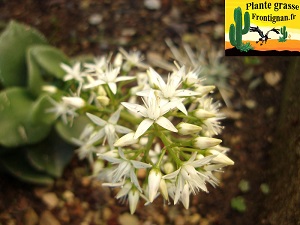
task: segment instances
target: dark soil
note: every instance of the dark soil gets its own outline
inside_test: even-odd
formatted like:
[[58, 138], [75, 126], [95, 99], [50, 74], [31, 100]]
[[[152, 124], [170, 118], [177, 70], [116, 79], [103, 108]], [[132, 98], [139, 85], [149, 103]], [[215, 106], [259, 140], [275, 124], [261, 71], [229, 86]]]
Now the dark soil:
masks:
[[[234, 92], [231, 98], [232, 106], [229, 110], [228, 118], [223, 121], [225, 128], [221, 136], [224, 145], [231, 149], [229, 156], [235, 161], [235, 165], [224, 169], [224, 173], [220, 175], [221, 182], [219, 188], [209, 188], [210, 194], [201, 193], [196, 196], [192, 196], [190, 209], [186, 210], [180, 205], [164, 205], [161, 200], [147, 207], [140, 203], [135, 215], [129, 219], [137, 219], [140, 224], [210, 224], [221, 225], [242, 224], [246, 225], [259, 224], [269, 224], [268, 218], [258, 219], [260, 212], [264, 210], [263, 204], [266, 194], [261, 191], [261, 185], [267, 183], [269, 157], [272, 147], [274, 132], [278, 118], [281, 92], [290, 58], [278, 57], [259, 57], [260, 64], [250, 63], [257, 58], [235, 57], [224, 58], [232, 72], [229, 82]], [[4, 26], [11, 18], [36, 27], [48, 38], [49, 42], [71, 56], [82, 54], [105, 54], [122, 46], [128, 50], [134, 48], [147, 52], [155, 52], [169, 59], [170, 52], [164, 42], [165, 38], [171, 38], [176, 43], [180, 43], [180, 38], [187, 34], [194, 34], [198, 39], [200, 44], [223, 48], [224, 40], [223, 35], [215, 35], [215, 30], [218, 25], [224, 24], [224, 1], [203, 0], [193, 1], [163, 0], [161, 9], [153, 11], [144, 8], [143, 1], [75, 0], [71, 1], [63, 0], [36, 1], [31, 0], [0, 0], [0, 21]], [[107, 224], [112, 225], [125, 224], [128, 207], [117, 202], [114, 198], [115, 193], [88, 178], [90, 171], [86, 162], [79, 162], [75, 156], [71, 163], [66, 169], [63, 177], [57, 180], [53, 187], [39, 187], [23, 183], [6, 174], [0, 174], [0, 224], [37, 224], [48, 224], [41, 218], [52, 218], [52, 224]], [[266, 81], [263, 76], [269, 71], [279, 71], [282, 77], [281, 81], [271, 87]], [[242, 213], [231, 206], [231, 200], [240, 195], [245, 200], [246, 208]], [[58, 204], [54, 207], [49, 206], [40, 197], [46, 192], [54, 193], [58, 199]], [[89, 16], [96, 13], [102, 15], [102, 21], [96, 25], [90, 25]], [[249, 190], [243, 192], [238, 184], [243, 180], [248, 181], [250, 186]], [[246, 78], [242, 74], [253, 68], [253, 76]], [[236, 112], [240, 116], [231, 116]], [[71, 192], [71, 201], [67, 196]], [[30, 223], [30, 216], [35, 217]], [[133, 221], [126, 224], [135, 224]]]

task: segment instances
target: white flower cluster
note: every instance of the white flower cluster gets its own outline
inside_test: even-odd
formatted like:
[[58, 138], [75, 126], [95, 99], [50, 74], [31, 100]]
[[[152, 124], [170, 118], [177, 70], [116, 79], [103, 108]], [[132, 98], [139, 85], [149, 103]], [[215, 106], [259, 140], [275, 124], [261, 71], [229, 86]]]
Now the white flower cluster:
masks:
[[[161, 76], [158, 72], [142, 63], [137, 52], [129, 53], [122, 49], [115, 57], [104, 57], [97, 59], [92, 63], [76, 64], [72, 67], [62, 64], [62, 68], [66, 71], [65, 82], [72, 82], [76, 89], [75, 96], [61, 98], [62, 102], [69, 107], [62, 107], [52, 99], [53, 107], [48, 111], [62, 117], [65, 123], [69, 122], [66, 116], [71, 115], [75, 122], [79, 112], [87, 117], [90, 121], [83, 130], [80, 137], [74, 137], [74, 143], [79, 146], [77, 152], [80, 159], [87, 158], [94, 166], [94, 172], [105, 179], [105, 186], [120, 188], [116, 199], [128, 200], [131, 213], [134, 213], [140, 198], [144, 199], [147, 204], [152, 203], [160, 194], [167, 202], [174, 201], [174, 205], [181, 201], [185, 208], [189, 208], [190, 193], [196, 194], [200, 191], [208, 192], [206, 184], [217, 185], [218, 181], [214, 175], [213, 171], [220, 171], [224, 166], [233, 165], [233, 161], [226, 156], [227, 148], [220, 146], [221, 140], [213, 137], [223, 131], [219, 121], [224, 118], [218, 111], [219, 104], [214, 102], [209, 95], [215, 86], [204, 86], [196, 70], [189, 71], [185, 66], [180, 66], [175, 63], [176, 69], [167, 76]], [[98, 165], [106, 165], [105, 169]]]

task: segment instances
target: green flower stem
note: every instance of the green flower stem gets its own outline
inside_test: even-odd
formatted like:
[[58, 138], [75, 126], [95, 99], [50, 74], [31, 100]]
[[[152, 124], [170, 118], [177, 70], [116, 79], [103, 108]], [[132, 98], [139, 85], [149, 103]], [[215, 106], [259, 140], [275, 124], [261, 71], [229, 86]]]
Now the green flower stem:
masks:
[[191, 152], [195, 152], [199, 153], [203, 155], [205, 155], [207, 150], [203, 150], [192, 148], [190, 148], [180, 147], [180, 151]]
[[103, 85], [104, 88], [106, 93], [107, 93], [108, 96], [112, 105], [115, 107], [119, 105], [120, 104], [116, 103], [115, 95], [114, 95], [107, 84]]
[[151, 133], [148, 138], [148, 141], [146, 147], [144, 151], [144, 155], [142, 161], [146, 161], [151, 163], [152, 164], [153, 164], [151, 160], [149, 158], [149, 152], [152, 146], [153, 142], [153, 141], [155, 137], [153, 133]]
[[173, 145], [172, 144], [172, 143], [161, 130], [156, 123], [155, 125], [154, 123], [155, 133], [159, 138], [160, 138], [164, 145], [171, 157], [176, 163], [177, 165], [181, 165], [182, 163], [180, 159], [176, 154], [174, 150], [176, 149], [169, 146]]
[[120, 114], [120, 117], [124, 120], [132, 124], [136, 124], [136, 125], [141, 123], [143, 119], [141, 118], [134, 117], [134, 116], [127, 111], [123, 110], [122, 110]]
[[165, 155], [166, 151], [166, 150], [165, 146], [162, 150], [162, 152], [158, 161], [155, 166], [155, 168], [160, 168], [160, 165], [164, 155]]

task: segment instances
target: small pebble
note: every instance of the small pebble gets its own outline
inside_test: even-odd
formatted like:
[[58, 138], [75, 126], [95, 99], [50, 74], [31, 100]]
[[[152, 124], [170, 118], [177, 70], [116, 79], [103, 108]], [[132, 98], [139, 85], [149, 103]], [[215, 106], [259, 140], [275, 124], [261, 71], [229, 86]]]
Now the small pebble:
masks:
[[97, 25], [101, 23], [103, 19], [103, 18], [101, 14], [92, 14], [89, 18], [89, 23], [92, 25]]
[[272, 72], [268, 72], [264, 74], [264, 78], [268, 85], [269, 84], [271, 86], [275, 86], [280, 82], [282, 75], [279, 71], [270, 71]]
[[123, 213], [125, 214], [120, 215], [118, 221], [121, 225], [139, 225], [139, 221], [137, 217], [134, 215], [132, 215], [128, 213]]
[[72, 192], [68, 190], [66, 190], [62, 195], [63, 199], [68, 203], [71, 204], [74, 200], [74, 196], [73, 192]]
[[182, 215], [178, 215], [177, 217], [176, 215], [175, 221], [175, 225], [184, 225], [185, 223], [185, 219]]
[[60, 223], [49, 210], [44, 211], [41, 215], [39, 225], [60, 225]]
[[29, 208], [28, 208], [25, 213], [24, 216], [24, 224], [27, 225], [34, 225], [38, 224], [38, 222], [39, 218], [37, 214], [34, 210], [35, 209]]
[[112, 212], [110, 208], [106, 207], [103, 209], [103, 220], [106, 221], [110, 219], [113, 213]]
[[51, 209], [55, 208], [58, 204], [59, 200], [57, 196], [54, 192], [49, 192], [44, 194], [43, 194], [42, 198], [41, 196], [43, 202], [46, 204], [49, 209]]
[[250, 109], [254, 109], [257, 105], [256, 101], [249, 99], [251, 100], [246, 100], [244, 103], [246, 107]]
[[154, 10], [159, 10], [161, 7], [161, 1], [159, 0], [144, 0], [144, 5], [147, 9]]

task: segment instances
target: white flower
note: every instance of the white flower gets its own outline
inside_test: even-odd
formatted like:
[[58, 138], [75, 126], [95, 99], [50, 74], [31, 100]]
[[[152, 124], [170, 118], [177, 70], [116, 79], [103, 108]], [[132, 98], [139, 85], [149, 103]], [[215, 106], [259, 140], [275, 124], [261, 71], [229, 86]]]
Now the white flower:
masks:
[[107, 65], [108, 61], [105, 56], [103, 56], [99, 58], [95, 58], [93, 63], [84, 63], [85, 71], [87, 73], [103, 73], [106, 65]]
[[117, 91], [117, 87], [116, 83], [122, 81], [131, 80], [135, 78], [136, 77], [130, 76], [122, 76], [118, 77], [120, 71], [120, 67], [112, 68], [112, 66], [111, 65], [107, 65], [104, 72], [97, 74], [97, 79], [93, 81], [89, 84], [84, 85], [83, 88], [86, 89], [92, 88], [96, 87], [100, 85], [107, 84], [114, 95]]
[[118, 137], [116, 133], [120, 133], [125, 134], [131, 132], [131, 130], [130, 129], [123, 126], [117, 124], [117, 122], [119, 119], [120, 113], [120, 109], [117, 110], [117, 111], [112, 114], [110, 118], [106, 121], [92, 114], [88, 113], [87, 112], [87, 116], [92, 120], [92, 122], [101, 127], [102, 127], [98, 132], [99, 139], [102, 139], [100, 138], [105, 137], [103, 141], [103, 145], [106, 141], [107, 138], [107, 140], [111, 150], [112, 149], [115, 147], [113, 145], [117, 138]]
[[[121, 189], [116, 196], [116, 199], [121, 199], [121, 202], [125, 202], [126, 198], [128, 197], [130, 212], [132, 214], [134, 214], [135, 210], [136, 210], [139, 199], [139, 198], [141, 194], [132, 184], [131, 182], [127, 181], [124, 183], [118, 184], [115, 186], [121, 186]], [[110, 185], [106, 185], [104, 186], [108, 186]]]
[[116, 158], [111, 156], [107, 154], [98, 154], [99, 157], [108, 161], [112, 163], [113, 164], [118, 164], [118, 166], [113, 170], [109, 176], [111, 178], [112, 182], [112, 183], [121, 182], [126, 178], [129, 177], [132, 183], [142, 192], [142, 190], [139, 184], [136, 174], [136, 169], [149, 168], [153, 167], [149, 164], [148, 164], [134, 160], [130, 160], [126, 158], [123, 151], [119, 148], [118, 152], [120, 157], [121, 158]]
[[122, 54], [126, 61], [125, 65], [124, 63], [124, 68], [127, 72], [131, 67], [131, 66], [135, 66], [146, 69], [148, 66], [146, 64], [142, 63], [143, 57], [141, 56], [141, 52], [137, 51], [126, 52], [123, 48], [119, 48], [119, 50]]
[[[179, 201], [181, 201], [185, 208], [187, 209], [189, 208], [190, 198], [190, 189], [188, 183], [186, 183], [185, 185], [184, 183], [183, 189], [179, 195], [179, 197], [176, 203]], [[165, 182], [167, 183], [168, 193], [173, 200], [174, 200], [174, 205], [175, 203], [176, 190], [176, 185], [172, 182]]]
[[91, 164], [93, 163], [93, 153], [96, 152], [96, 148], [94, 145], [99, 139], [99, 135], [96, 135], [98, 134], [94, 132], [94, 129], [92, 125], [87, 125], [82, 132], [79, 138], [80, 139], [72, 138], [72, 140], [76, 145], [80, 146], [76, 151], [78, 155], [79, 159], [89, 158], [88, 159]]
[[149, 201], [152, 202], [155, 198], [157, 194], [157, 192], [159, 188], [162, 176], [162, 174], [160, 170], [153, 168], [150, 172], [148, 178], [148, 191]]
[[222, 141], [223, 140], [214, 138], [206, 137], [200, 137], [200, 136], [196, 138], [193, 141], [193, 146], [201, 149], [205, 149], [213, 147], [220, 144]]
[[[172, 102], [176, 102], [175, 105], [180, 111], [187, 115], [187, 111], [183, 103], [184, 97], [196, 96], [200, 94], [197, 92], [186, 89], [178, 89], [181, 84], [183, 75], [185, 72], [185, 67], [181, 67], [178, 71], [174, 71], [171, 75], [168, 76], [167, 84], [163, 79], [154, 69], [150, 68], [149, 67], [148, 73], [149, 79], [154, 87], [157, 87], [159, 90], [159, 96], [160, 96], [162, 100], [160, 101]], [[148, 96], [149, 94], [149, 90], [145, 90], [145, 91], [138, 92], [137, 95], [144, 96]]]
[[[203, 119], [204, 126], [202, 126], [203, 130], [202, 130], [206, 136], [211, 136], [220, 134], [223, 128], [224, 127], [220, 125], [220, 120], [224, 119], [225, 118], [223, 114], [219, 112], [220, 103], [218, 102], [212, 103], [213, 99], [208, 97], [204, 97], [199, 99], [199, 105], [198, 109], [200, 113], [203, 109], [202, 113], [198, 114], [199, 118], [202, 116], [207, 118]], [[204, 116], [204, 112], [206, 112], [206, 116]]]
[[136, 139], [143, 135], [153, 123], [156, 123], [166, 129], [175, 132], [179, 131], [174, 127], [174, 126], [167, 118], [162, 115], [166, 114], [170, 109], [172, 109], [174, 104], [172, 103], [168, 103], [162, 106], [160, 104], [158, 96], [155, 95], [154, 91], [151, 91], [148, 98], [143, 98], [144, 104], [146, 106], [143, 106], [136, 104], [131, 103], [123, 102], [121, 104], [128, 109], [146, 118], [141, 123], [138, 127], [134, 137]]
[[71, 67], [63, 63], [60, 64], [61, 68], [67, 73], [64, 77], [64, 81], [73, 80], [75, 80], [79, 82], [79, 83], [83, 83], [84, 81], [83, 76], [84, 78], [84, 74], [81, 72], [81, 68], [80, 62], [78, 62], [72, 67]]
[[197, 155], [198, 154], [194, 153], [193, 154], [189, 160], [183, 163], [181, 167], [177, 170], [171, 173], [164, 176], [163, 175], [163, 179], [171, 180], [171, 181], [175, 182], [175, 187], [174, 204], [176, 204], [180, 198], [182, 193], [184, 190], [186, 184], [188, 184], [189, 189], [195, 194], [201, 190], [207, 192], [206, 183], [209, 179], [209, 177], [195, 169], [203, 166], [209, 163], [216, 156], [209, 156], [202, 158], [204, 159], [195, 160]]
[[49, 97], [48, 99], [53, 106], [53, 107], [46, 109], [46, 113], [54, 113], [56, 118], [61, 117], [62, 121], [66, 124], [67, 124], [69, 120], [72, 123], [74, 117], [78, 115], [75, 111], [76, 111], [76, 108], [75, 108], [67, 102], [65, 101], [56, 102], [56, 101]]

